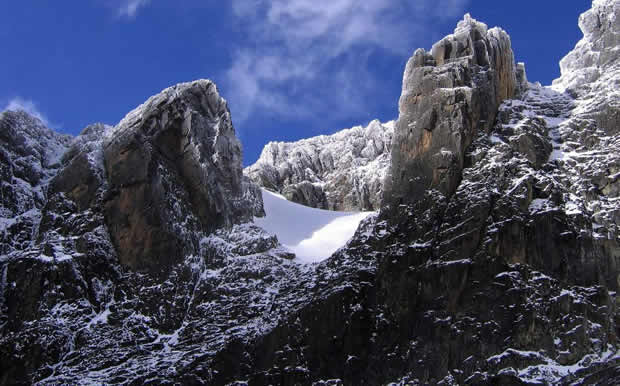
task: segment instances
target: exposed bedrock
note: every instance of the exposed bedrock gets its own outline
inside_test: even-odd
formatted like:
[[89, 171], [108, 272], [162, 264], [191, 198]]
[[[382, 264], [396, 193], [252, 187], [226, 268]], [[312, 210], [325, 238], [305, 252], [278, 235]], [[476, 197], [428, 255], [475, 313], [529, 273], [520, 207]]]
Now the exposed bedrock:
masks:
[[[83, 131], [63, 158], [64, 166], [51, 183], [50, 195], [69, 199], [81, 212], [90, 210], [103, 216], [104, 221], [117, 252], [120, 263], [134, 270], [163, 273], [186, 256], [199, 254], [200, 236], [221, 228], [250, 220], [253, 216], [262, 214], [262, 203], [259, 189], [243, 177], [241, 165], [241, 146], [235, 134], [226, 101], [219, 96], [215, 84], [207, 80], [200, 80], [171, 87], [152, 97], [125, 117], [116, 127], [93, 125]], [[47, 215], [43, 222], [43, 228], [54, 227], [46, 220], [56, 217]]]
[[257, 162], [244, 170], [245, 174], [259, 185], [281, 194], [291, 201], [317, 208], [344, 211], [379, 210], [383, 195], [383, 183], [388, 166], [394, 122], [382, 123], [376, 120], [371, 122], [365, 127], [360, 126], [343, 130], [331, 135], [324, 135], [293, 142], [270, 142], [264, 148]]
[[[399, 118], [396, 124], [391, 155], [392, 159], [391, 172], [386, 181], [385, 203], [394, 209], [400, 204], [406, 204], [418, 201], [428, 189], [436, 189], [446, 195], [452, 195], [460, 180], [466, 151], [476, 134], [481, 131], [488, 131], [493, 125], [498, 107], [503, 100], [514, 97], [521, 91], [517, 79], [517, 73], [509, 36], [499, 28], [487, 29], [486, 25], [477, 21], [466, 15], [463, 21], [459, 22], [453, 34], [433, 45], [431, 53], [419, 48], [408, 61], [404, 75], [402, 92], [399, 103]], [[520, 79], [525, 79], [524, 72], [520, 71]]]
[[125, 117], [104, 139], [104, 157], [110, 192], [105, 204], [105, 216], [121, 262], [135, 269], [154, 268], [170, 265], [197, 248], [198, 240], [186, 239], [177, 226], [187, 220], [188, 228], [209, 230], [232, 224], [234, 220], [234, 199], [242, 197], [241, 146], [235, 135], [226, 103], [218, 94], [214, 84], [208, 81], [197, 81], [172, 87], [153, 97]]
[[620, 43], [620, 2], [613, 0], [595, 0], [591, 9], [581, 15], [579, 19], [579, 26], [584, 36], [570, 53], [559, 62], [562, 76], [553, 83], [555, 89], [566, 91], [588, 102], [587, 109], [583, 109], [586, 115], [596, 120], [597, 126], [604, 130], [609, 134], [617, 134], [620, 130], [620, 85], [618, 79], [620, 72], [620, 51], [618, 47]]
[[0, 254], [7, 254], [15, 250], [23, 250], [30, 245], [32, 236], [36, 231], [40, 217], [40, 209], [45, 205], [47, 185], [50, 179], [57, 171], [60, 166], [60, 158], [71, 142], [71, 137], [67, 135], [61, 135], [46, 127], [42, 121], [22, 111], [4, 111], [0, 116]]

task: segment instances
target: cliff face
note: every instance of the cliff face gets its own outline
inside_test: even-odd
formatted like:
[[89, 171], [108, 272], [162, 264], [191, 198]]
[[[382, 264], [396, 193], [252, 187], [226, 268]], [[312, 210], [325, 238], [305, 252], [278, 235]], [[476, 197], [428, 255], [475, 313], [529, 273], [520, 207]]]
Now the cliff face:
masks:
[[[563, 87], [579, 66], [567, 71], [553, 88], [526, 84], [523, 66], [513, 67], [507, 36], [498, 29], [490, 30], [466, 16], [454, 33], [434, 46], [431, 55], [418, 49], [407, 65], [392, 149], [392, 162], [381, 214], [361, 228], [345, 250], [340, 251], [316, 271], [327, 282], [317, 286], [314, 298], [259, 343], [263, 370], [251, 378], [257, 383], [339, 378], [346, 384], [376, 384], [394, 381], [400, 384], [493, 384], [617, 382], [617, 302], [619, 247], [616, 192], [617, 127], [612, 120], [617, 99], [617, 65], [607, 52], [605, 66], [596, 69], [602, 76], [578, 83], [579, 92]], [[613, 41], [618, 24], [617, 1], [595, 1], [592, 9], [581, 17], [584, 39], [575, 49], [600, 47], [603, 41]], [[600, 20], [589, 33], [586, 20]], [[567, 58], [598, 54], [572, 52]], [[463, 54], [455, 54], [454, 47], [461, 47]], [[304, 374], [287, 369], [306, 369]], [[619, 51], [607, 45], [605, 51]]]
[[197, 253], [199, 242], [193, 235], [250, 220], [254, 213], [243, 202], [241, 158], [241, 146], [235, 135], [226, 103], [218, 94], [214, 84], [205, 80], [172, 87], [155, 96], [127, 115], [103, 140], [103, 153], [110, 193], [105, 200], [105, 217], [122, 263], [137, 269], [160, 269], [180, 260], [184, 256]]
[[40, 211], [45, 203], [47, 187], [50, 179], [56, 172], [60, 166], [60, 158], [69, 145], [71, 138], [65, 135], [60, 135], [47, 128], [39, 119], [30, 116], [23, 112], [5, 111], [0, 116], [0, 187], [2, 203], [0, 210], [0, 254], [7, 254], [14, 250], [21, 250], [26, 248], [30, 245], [33, 234], [37, 234], [37, 229], [40, 218]]
[[366, 127], [357, 127], [341, 131], [332, 135], [311, 138], [292, 143], [272, 142], [266, 145], [256, 163], [246, 168], [244, 172], [247, 176], [261, 186], [284, 195], [288, 200], [312, 207], [341, 211], [359, 211], [376, 210], [380, 208], [383, 195], [383, 181], [388, 167], [393, 131], [393, 121], [383, 124], [378, 121], [373, 121]]
[[[361, 158], [370, 166], [390, 153], [389, 174], [380, 212], [367, 218], [347, 245], [321, 264], [307, 265], [288, 260], [277, 239], [248, 220], [262, 211], [256, 185], [241, 177], [240, 151], [226, 106], [209, 80], [175, 86], [150, 99], [114, 128], [92, 124], [70, 143], [22, 113], [3, 113], [0, 123], [15, 135], [1, 137], [4, 241], [0, 264], [0, 384], [146, 383], [287, 385], [336, 384], [618, 384], [618, 349], [619, 223], [618, 52], [619, 11], [618, 0], [595, 0], [592, 9], [579, 18], [585, 37], [562, 63], [562, 77], [551, 88], [526, 83], [523, 65], [514, 66], [508, 36], [466, 16], [454, 32], [427, 51], [417, 50], [405, 68], [399, 118], [390, 143], [378, 123], [333, 136], [267, 147], [264, 162], [248, 169], [264, 186], [295, 192], [304, 180], [316, 187], [332, 178], [336, 166], [355, 171]], [[328, 204], [360, 202], [337, 190], [323, 190]], [[334, 156], [344, 148], [359, 156], [341, 164]], [[12, 139], [36, 128], [37, 143]], [[321, 145], [332, 151], [333, 173], [326, 155], [321, 158]], [[12, 228], [27, 216], [26, 227]]]
[[[72, 384], [76, 378], [62, 378], [63, 370], [50, 365], [62, 362], [69, 353], [81, 359], [65, 368], [72, 373], [86, 362], [105, 360], [99, 353], [134, 323], [124, 318], [151, 306], [158, 314], [153, 330], [176, 328], [185, 318], [178, 314], [192, 289], [201, 282], [200, 276], [192, 279], [194, 270], [220, 267], [227, 258], [270, 251], [276, 261], [280, 253], [276, 238], [247, 223], [253, 216], [262, 214], [262, 201], [258, 187], [242, 177], [240, 144], [235, 136], [226, 104], [211, 81], [202, 80], [166, 89], [132, 112], [115, 127], [97, 124], [88, 127], [75, 139], [57, 135], [23, 112], [2, 114], [3, 184], [2, 209], [7, 227], [3, 229], [4, 250], [0, 260], [1, 360], [0, 383], [10, 384], [58, 376]], [[122, 323], [105, 332], [93, 327], [99, 319], [107, 323], [109, 313], [119, 316]], [[170, 282], [177, 290], [168, 295], [163, 282]], [[151, 328], [130, 334], [126, 336], [131, 341]], [[240, 269], [230, 264], [233, 273]]]
[[430, 53], [422, 49], [417, 50], [407, 63], [403, 81], [403, 89], [399, 103], [399, 118], [396, 125], [391, 156], [391, 172], [386, 182], [385, 204], [395, 207], [401, 204], [410, 204], [419, 200], [428, 189], [435, 189], [445, 195], [451, 195], [459, 184], [465, 160], [465, 153], [478, 132], [487, 132], [493, 125], [498, 107], [503, 100], [516, 96], [524, 85], [517, 82], [517, 69], [515, 65], [509, 36], [499, 28], [488, 30], [486, 25], [467, 16], [459, 23], [453, 34], [436, 43]]

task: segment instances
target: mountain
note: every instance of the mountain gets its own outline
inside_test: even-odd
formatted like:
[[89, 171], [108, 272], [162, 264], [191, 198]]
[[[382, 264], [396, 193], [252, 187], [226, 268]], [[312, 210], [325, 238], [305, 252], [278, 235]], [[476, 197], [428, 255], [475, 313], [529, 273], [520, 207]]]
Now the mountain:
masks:
[[[305, 180], [318, 188], [343, 170], [325, 168], [320, 147], [339, 149], [337, 161], [351, 176], [379, 175], [386, 175], [372, 197], [375, 213], [349, 214], [302, 207], [264, 190], [241, 172], [241, 151], [226, 104], [211, 81], [203, 80], [174, 86], [149, 99], [115, 126], [91, 125], [73, 140], [56, 134], [22, 111], [1, 113], [3, 250], [0, 260], [0, 384], [110, 384], [309, 385], [442, 384], [447, 385], [620, 384], [617, 299], [620, 251], [618, 184], [620, 99], [620, 1], [597, 0], [578, 22], [585, 36], [561, 63], [562, 77], [549, 88], [527, 82], [524, 65], [515, 64], [508, 33], [465, 16], [453, 33], [426, 50], [416, 50], [405, 69], [398, 117], [386, 152], [386, 126], [379, 123], [297, 143], [269, 145], [263, 161], [246, 170], [262, 185], [282, 193]], [[342, 149], [359, 149], [364, 133], [383, 139], [382, 154], [347, 156]], [[359, 209], [359, 201], [327, 189], [328, 208]], [[328, 258], [332, 242], [345, 243]]]
[[0, 253], [5, 254], [14, 249], [24, 249], [28, 247], [37, 231], [41, 216], [41, 210], [45, 203], [45, 195], [49, 181], [60, 167], [60, 158], [67, 149], [71, 140], [70, 136], [60, 135], [47, 128], [40, 120], [25, 113], [8, 111], [3, 113], [0, 117], [0, 176], [2, 204], [0, 208]]
[[323, 135], [291, 143], [283, 142], [271, 142], [266, 145], [256, 163], [246, 168], [244, 172], [248, 177], [262, 187], [281, 194], [291, 201], [304, 205], [316, 208], [340, 211], [372, 211], [380, 209], [383, 191], [383, 181], [389, 165], [394, 122], [381, 123], [375, 120], [365, 127], [360, 126], [343, 130], [329, 136]]

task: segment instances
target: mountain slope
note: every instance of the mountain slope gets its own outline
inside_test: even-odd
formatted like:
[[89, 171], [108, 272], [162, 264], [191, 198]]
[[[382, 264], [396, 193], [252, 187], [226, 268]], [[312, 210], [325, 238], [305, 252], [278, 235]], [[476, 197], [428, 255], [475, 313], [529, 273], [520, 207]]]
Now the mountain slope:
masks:
[[395, 122], [382, 123], [373, 120], [367, 127], [359, 126], [341, 131], [328, 136], [323, 135], [291, 143], [279, 142], [271, 142], [266, 145], [256, 163], [246, 168], [243, 172], [257, 184], [272, 191], [280, 193], [291, 201], [315, 208], [343, 211], [371, 211], [380, 209], [383, 192], [383, 180], [389, 164], [389, 154]]
[[360, 222], [370, 215], [370, 212], [353, 213], [329, 211], [311, 208], [290, 202], [281, 196], [263, 189], [262, 193], [266, 217], [254, 219], [255, 224], [275, 235], [282, 244], [293, 252], [298, 260], [309, 262], [316, 262], [324, 260], [329, 257], [339, 248], [345, 245], [348, 240], [352, 237]]
[[[607, 119], [591, 119], [602, 112], [585, 97], [522, 83], [516, 100], [508, 93], [498, 99], [503, 76], [495, 76], [482, 51], [466, 51], [441, 63], [442, 49], [433, 49], [433, 56], [418, 50], [405, 71], [401, 115], [396, 125], [391, 167], [392, 185], [386, 192], [386, 204], [379, 217], [365, 223], [348, 245], [316, 270], [330, 278], [320, 284], [313, 301], [292, 315], [259, 343], [256, 349], [260, 371], [252, 370], [250, 384], [299, 383], [337, 378], [345, 384], [379, 384], [394, 381], [398, 384], [486, 384], [569, 383], [595, 379], [602, 384], [612, 383], [619, 361], [617, 337], [618, 238], [613, 217], [619, 205], [604, 189], [581, 190], [579, 186], [593, 186], [588, 170], [605, 170], [607, 181], [615, 181], [612, 169], [617, 152], [604, 152], [595, 148], [615, 144], [617, 127]], [[502, 41], [502, 36], [466, 16], [453, 35], [442, 41], [438, 47], [489, 47], [487, 40]], [[597, 1], [581, 20], [596, 18], [610, 22], [598, 37], [612, 44], [619, 28], [617, 1]], [[436, 84], [432, 78], [456, 76], [454, 89], [416, 89]], [[584, 163], [565, 163], [562, 150], [577, 145], [577, 152], [569, 157], [583, 157]], [[618, 57], [601, 70], [611, 87], [618, 82], [612, 70]], [[497, 110], [483, 110], [476, 97], [497, 102]], [[557, 136], [562, 130], [580, 139], [571, 143]], [[607, 89], [599, 97], [613, 102], [615, 91]], [[587, 140], [593, 132], [600, 134], [590, 145]], [[515, 65], [515, 80], [524, 79]], [[597, 213], [584, 207], [591, 201]], [[492, 58], [511, 57], [505, 52]], [[407, 122], [417, 122], [416, 131]], [[580, 85], [600, 89], [595, 84]], [[606, 52], [618, 52], [612, 46]]]
[[0, 176], [2, 204], [0, 208], [0, 253], [6, 254], [16, 249], [25, 249], [30, 243], [33, 233], [37, 233], [37, 227], [40, 220], [41, 211], [46, 199], [47, 184], [60, 166], [60, 157], [66, 150], [71, 140], [70, 136], [60, 135], [49, 129], [38, 119], [20, 111], [6, 111], [0, 114]]
[[[240, 149], [226, 104], [211, 81], [201, 80], [164, 90], [131, 113], [117, 126], [90, 125], [69, 145], [59, 164], [47, 169], [37, 230], [0, 257], [0, 384], [249, 384], [253, 385], [495, 384], [616, 384], [618, 379], [618, 275], [619, 259], [617, 162], [620, 7], [618, 0], [594, 0], [592, 9], [579, 19], [585, 37], [563, 62], [563, 76], [552, 88], [527, 83], [523, 66], [515, 65], [508, 35], [466, 16], [453, 33], [427, 51], [417, 50], [405, 69], [399, 119], [394, 126], [380, 211], [363, 219], [347, 244], [319, 264], [299, 264], [282, 245], [293, 230], [280, 227], [281, 240], [261, 227], [282, 223], [270, 205], [275, 202], [296, 215], [286, 223], [301, 222], [316, 209], [294, 207], [242, 178]], [[3, 170], [42, 163], [37, 156], [3, 162]], [[341, 213], [321, 212], [316, 228], [327, 229]], [[11, 154], [21, 154], [19, 144], [2, 137], [2, 146]], [[39, 184], [22, 185], [27, 197], [35, 197]], [[3, 214], [14, 200], [2, 195]], [[9, 130], [27, 130], [13, 122]], [[15, 179], [6, 179], [5, 186], [14, 187]], [[311, 145], [307, 157], [319, 154]]]
[[[193, 356], [216, 351], [226, 345], [226, 339], [208, 339], [214, 326], [233, 328], [240, 319], [261, 317], [261, 311], [230, 319], [224, 309], [239, 301], [239, 309], [248, 310], [257, 299], [254, 294], [264, 291], [268, 299], [272, 287], [266, 282], [255, 283], [250, 277], [255, 270], [263, 275], [280, 266], [292, 277], [300, 270], [279, 257], [287, 253], [280, 249], [275, 238], [251, 224], [240, 225], [263, 213], [259, 189], [242, 179], [240, 146], [234, 134], [226, 104], [211, 81], [202, 80], [166, 89], [132, 112], [114, 128], [101, 125], [88, 126], [71, 144], [51, 178], [41, 213], [38, 234], [31, 236], [27, 248], [3, 254], [0, 260], [1, 294], [0, 383], [5, 384], [40, 382], [45, 383], [107, 382], [146, 376], [186, 359], [185, 349], [175, 355], [170, 353], [170, 347], [184, 341], [186, 325], [205, 324], [203, 329], [187, 328], [201, 348]], [[150, 367], [141, 367], [145, 353], [137, 344], [152, 344]], [[212, 319], [203, 319], [199, 307], [216, 308]], [[254, 260], [233, 259], [259, 253]], [[235, 290], [237, 285], [244, 289], [246, 296]], [[231, 304], [230, 293], [236, 291], [235, 299]]]

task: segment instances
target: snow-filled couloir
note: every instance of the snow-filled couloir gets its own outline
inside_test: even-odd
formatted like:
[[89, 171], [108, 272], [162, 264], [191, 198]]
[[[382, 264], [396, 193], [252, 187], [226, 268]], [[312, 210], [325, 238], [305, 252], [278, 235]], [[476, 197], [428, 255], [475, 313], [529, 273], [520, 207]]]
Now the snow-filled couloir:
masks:
[[276, 235], [281, 243], [295, 254], [298, 260], [304, 262], [316, 262], [324, 260], [329, 257], [339, 248], [345, 245], [355, 232], [360, 222], [374, 212], [339, 212], [312, 208], [291, 202], [281, 195], [262, 189], [264, 206], [266, 216], [262, 218], [255, 218], [255, 223], [269, 232]]

